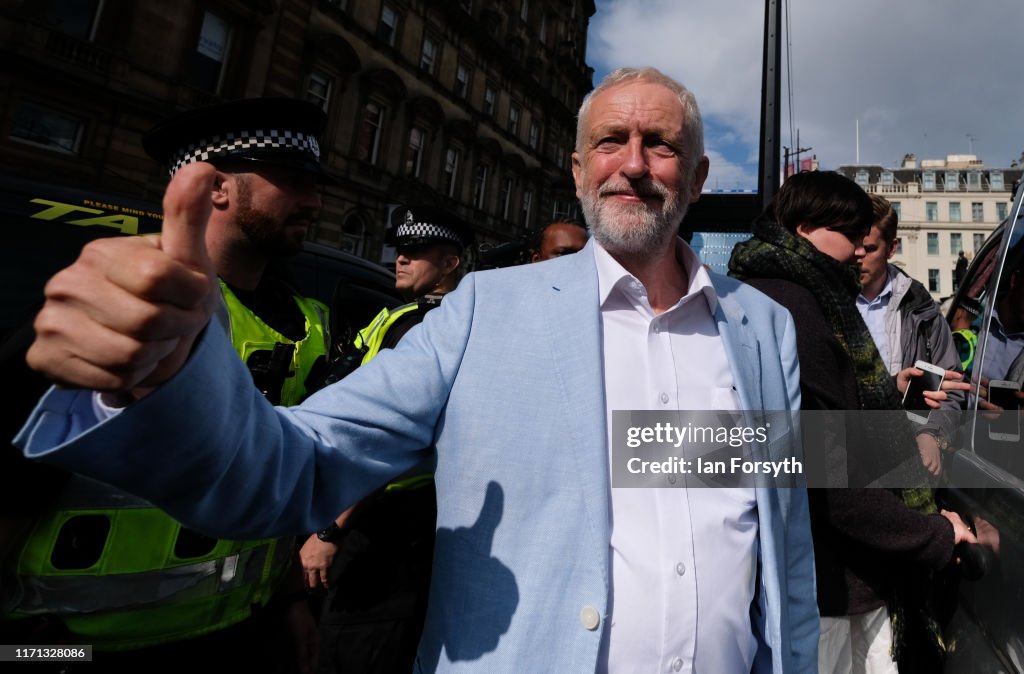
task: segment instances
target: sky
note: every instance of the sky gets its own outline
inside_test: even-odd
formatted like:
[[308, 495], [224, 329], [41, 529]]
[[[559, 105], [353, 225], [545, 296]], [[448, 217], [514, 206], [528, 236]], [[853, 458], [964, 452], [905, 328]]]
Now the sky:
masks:
[[[788, 45], [783, 43], [782, 117], [780, 146], [799, 147], [811, 149], [802, 157], [816, 156], [823, 170], [856, 163], [869, 164], [897, 167], [908, 152], [921, 159], [941, 159], [951, 154], [974, 154], [991, 168], [1007, 167], [1024, 153], [1024, 78], [1018, 76], [1020, 29], [1024, 24], [1024, 0], [780, 0], [790, 11]], [[598, 0], [588, 33], [587, 63], [595, 69], [594, 84], [616, 67], [652, 65], [685, 84], [697, 97], [705, 122], [706, 150], [712, 166], [705, 190], [756, 190], [764, 0]], [[792, 85], [792, 111], [789, 105], [788, 77]]]

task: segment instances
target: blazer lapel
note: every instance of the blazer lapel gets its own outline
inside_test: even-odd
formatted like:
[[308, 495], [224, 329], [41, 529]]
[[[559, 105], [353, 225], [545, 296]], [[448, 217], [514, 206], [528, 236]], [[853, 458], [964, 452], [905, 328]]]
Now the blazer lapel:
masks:
[[728, 357], [739, 396], [742, 410], [763, 410], [760, 355], [757, 340], [744, 309], [730, 295], [716, 284], [716, 290], [719, 302], [714, 316]]
[[[537, 303], [544, 313], [550, 336], [548, 344], [552, 366], [551, 374], [560, 382], [562, 419], [565, 429], [566, 444], [560, 451], [572, 452], [576, 463], [577, 484], [590, 526], [598, 544], [607, 546], [609, 539], [609, 489], [606, 406], [603, 373], [603, 343], [601, 331], [597, 276], [592, 243], [563, 262], [548, 264], [550, 272], [539, 277], [544, 286], [535, 290], [545, 298]], [[607, 555], [601, 554], [605, 568], [605, 577], [607, 581]]]

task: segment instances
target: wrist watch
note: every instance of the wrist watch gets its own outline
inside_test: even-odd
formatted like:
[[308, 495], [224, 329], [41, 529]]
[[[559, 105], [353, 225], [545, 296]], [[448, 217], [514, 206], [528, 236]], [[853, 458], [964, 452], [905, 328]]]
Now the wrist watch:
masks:
[[326, 527], [318, 531], [316, 535], [319, 540], [324, 542], [335, 543], [340, 537], [342, 530], [334, 520]]
[[935, 440], [940, 450], [944, 452], [949, 452], [954, 449], [945, 437], [943, 433], [939, 431], [930, 429], [921, 431], [921, 434], [931, 435]]

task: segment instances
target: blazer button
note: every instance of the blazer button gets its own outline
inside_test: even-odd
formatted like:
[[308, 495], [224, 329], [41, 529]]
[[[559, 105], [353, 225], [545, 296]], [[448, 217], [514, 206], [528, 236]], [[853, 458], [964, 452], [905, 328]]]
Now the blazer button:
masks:
[[600, 615], [597, 609], [590, 606], [586, 606], [581, 610], [580, 617], [580, 621], [583, 627], [589, 631], [593, 631], [597, 629], [600, 623]]

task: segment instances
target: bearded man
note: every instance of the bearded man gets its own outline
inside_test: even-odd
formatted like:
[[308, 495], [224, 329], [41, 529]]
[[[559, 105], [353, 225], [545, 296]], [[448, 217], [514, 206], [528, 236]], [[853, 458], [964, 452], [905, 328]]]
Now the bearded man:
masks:
[[[472, 274], [396, 346], [296, 408], [275, 410], [257, 396], [239, 394], [239, 368], [207, 369], [228, 347], [204, 306], [203, 214], [196, 196], [212, 177], [200, 167], [170, 186], [167, 197], [179, 215], [166, 223], [162, 248], [146, 256], [153, 282], [164, 292], [172, 286], [193, 305], [172, 307], [145, 300], [146, 311], [174, 325], [160, 331], [161, 343], [130, 336], [131, 352], [69, 347], [61, 329], [72, 318], [101, 341], [110, 329], [97, 300], [129, 291], [117, 275], [78, 266], [65, 273], [89, 288], [71, 307], [53, 296], [40, 319], [52, 328], [35, 345], [30, 362], [68, 386], [132, 392], [139, 384], [158, 388], [111, 419], [96, 419], [91, 391], [54, 390], [44, 398], [18, 439], [28, 454], [101, 476], [153, 498], [191, 525], [249, 535], [317, 530], [370, 490], [414, 466], [425, 446], [436, 446], [437, 531], [430, 599], [416, 663], [422, 671], [620, 671], [815, 672], [818, 627], [806, 493], [798, 480], [793, 488], [629, 489], [612, 484], [621, 467], [613, 450], [613, 410], [794, 410], [800, 406], [794, 327], [789, 314], [755, 290], [706, 270], [677, 234], [688, 205], [699, 198], [708, 169], [699, 110], [690, 91], [653, 68], [612, 72], [581, 106], [572, 175], [594, 238], [582, 252], [547, 262]], [[130, 443], [111, 443], [111, 437], [163, 442], [140, 460]], [[249, 418], [249, 429], [226, 431], [220, 418]], [[751, 443], [755, 455], [772, 456], [777, 446]], [[672, 473], [661, 486], [688, 483]]]

